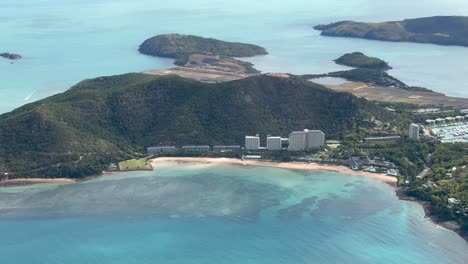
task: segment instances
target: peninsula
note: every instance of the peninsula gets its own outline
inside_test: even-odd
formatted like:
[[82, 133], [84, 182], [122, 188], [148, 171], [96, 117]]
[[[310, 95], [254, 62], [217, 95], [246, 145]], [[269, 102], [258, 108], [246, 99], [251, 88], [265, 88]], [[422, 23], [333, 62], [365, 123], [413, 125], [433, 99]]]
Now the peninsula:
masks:
[[314, 81], [314, 79], [326, 77], [338, 78], [342, 78], [350, 82], [338, 85], [324, 85], [327, 87], [334, 90], [342, 92], [349, 92], [357, 96], [376, 101], [396, 102], [409, 103], [417, 105], [425, 105], [457, 107], [468, 107], [468, 98], [450, 97], [422, 87], [411, 86], [390, 75], [386, 71], [391, 68], [386, 62], [378, 58], [368, 56], [360, 52], [352, 52], [344, 55], [334, 61], [338, 64], [354, 67], [356, 69], [319, 74], [305, 74], [301, 76], [303, 79]]
[[310, 79], [324, 77], [336, 77], [343, 78], [350, 81], [357, 82], [362, 82], [371, 85], [393, 88], [399, 88], [404, 90], [436, 93], [428, 89], [421, 87], [410, 86], [387, 73], [386, 70], [392, 69], [388, 64], [388, 63], [378, 58], [368, 56], [360, 52], [354, 52], [346, 54], [335, 60], [334, 63], [357, 68], [350, 70], [333, 72], [324, 74], [309, 74], [303, 75], [303, 78]]
[[218, 71], [236, 74], [257, 74], [260, 72], [255, 69], [251, 63], [235, 59], [233, 57], [250, 57], [258, 55], [264, 55], [268, 54], [266, 50], [259, 46], [250, 44], [235, 42], [228, 42], [210, 38], [206, 38], [190, 35], [171, 34], [159, 35], [146, 40], [139, 46], [139, 52], [146, 55], [176, 59], [174, 64], [181, 67], [192, 69]]
[[0, 53], [0, 57], [11, 60], [19, 60], [23, 58], [21, 55], [12, 53]]
[[342, 21], [325, 25], [318, 25], [313, 28], [322, 31], [320, 35], [338, 37], [350, 37], [384, 41], [403, 42], [428, 43], [440, 45], [447, 45], [468, 46], [468, 16], [436, 16], [430, 17], [411, 19], [406, 19], [402, 21], [396, 21], [376, 23], [370, 23], [350, 21]]

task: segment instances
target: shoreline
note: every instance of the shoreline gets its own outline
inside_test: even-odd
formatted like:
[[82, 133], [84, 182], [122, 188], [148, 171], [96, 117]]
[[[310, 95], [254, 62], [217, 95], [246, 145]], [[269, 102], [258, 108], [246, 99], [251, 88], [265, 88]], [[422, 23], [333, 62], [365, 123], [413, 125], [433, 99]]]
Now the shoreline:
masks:
[[74, 179], [64, 178], [50, 178], [52, 179], [46, 178], [18, 178], [16, 179], [11, 179], [0, 181], [0, 187], [11, 187], [24, 186], [38, 184], [48, 183], [65, 184], [69, 184], [78, 183], [79, 181]]
[[216, 158], [194, 157], [162, 157], [148, 160], [152, 169], [131, 170], [125, 171], [104, 171], [101, 175], [89, 177], [82, 179], [78, 179], [58, 178], [54, 179], [40, 178], [23, 178], [0, 181], [0, 188], [5, 188], [47, 183], [64, 184], [73, 184], [83, 182], [124, 172], [147, 171], [154, 171], [156, 163], [160, 162], [168, 164], [172, 162], [177, 164], [190, 163], [198, 164], [203, 166], [224, 165], [252, 166], [277, 168], [293, 170], [324, 171], [338, 173], [344, 175], [357, 176], [375, 179], [388, 184], [394, 188], [396, 197], [403, 201], [415, 202], [423, 208], [425, 215], [424, 217], [429, 219], [433, 224], [440, 228], [456, 233], [468, 243], [468, 234], [462, 232], [457, 224], [453, 222], [442, 222], [432, 216], [430, 212], [430, 205], [426, 202], [420, 201], [415, 198], [408, 196], [404, 193], [404, 188], [397, 188], [397, 178], [379, 173], [374, 173], [362, 171], [354, 171], [347, 167], [340, 165], [330, 165], [314, 163], [296, 162], [281, 162], [250, 160], [244, 160], [232, 158]]
[[209, 165], [223, 164], [226, 165], [238, 165], [249, 166], [270, 167], [295, 170], [327, 171], [347, 175], [360, 176], [380, 180], [389, 184], [395, 187], [397, 182], [397, 178], [378, 173], [374, 173], [362, 171], [354, 171], [347, 167], [338, 165], [330, 165], [314, 163], [296, 162], [278, 162], [268, 161], [246, 160], [231, 158], [211, 158], [189, 157], [160, 157], [162, 158], [151, 159], [150, 161], [154, 167], [159, 162], [176, 162], [197, 163]]
[[401, 188], [395, 189], [396, 196], [403, 201], [413, 202], [419, 204], [423, 208], [424, 212], [424, 217], [429, 219], [433, 224], [440, 228], [456, 233], [468, 243], [468, 233], [463, 232], [457, 222], [451, 221], [440, 221], [435, 217], [431, 213], [431, 206], [429, 202], [419, 200], [413, 197], [409, 196], [405, 193], [406, 188]]

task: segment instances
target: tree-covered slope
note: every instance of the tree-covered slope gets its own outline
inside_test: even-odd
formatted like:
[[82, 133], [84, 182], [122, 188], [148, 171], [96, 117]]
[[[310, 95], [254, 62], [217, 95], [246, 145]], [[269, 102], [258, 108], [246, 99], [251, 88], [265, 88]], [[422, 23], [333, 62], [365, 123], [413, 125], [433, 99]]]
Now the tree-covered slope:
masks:
[[401, 21], [397, 21], [377, 23], [369, 23], [349, 21], [344, 21], [333, 23], [326, 25], [318, 25], [313, 28], [322, 31], [321, 35], [329, 36], [348, 37], [352, 37], [388, 41], [401, 41], [423, 43], [429, 43], [441, 45], [451, 45], [468, 46], [468, 16], [436, 16], [431, 17], [412, 19], [408, 19]]
[[139, 51], [144, 54], [153, 56], [173, 58], [176, 59], [176, 64], [181, 65], [187, 62], [190, 55], [197, 54], [209, 53], [221, 56], [230, 57], [251, 57], [257, 55], [263, 55], [268, 53], [264, 48], [256, 45], [236, 42], [228, 42], [210, 38], [205, 38], [191, 35], [173, 34], [155, 36], [144, 41], [139, 47]]
[[0, 116], [0, 172], [8, 172], [10, 177], [81, 177], [99, 173], [110, 162], [115, 162], [144, 152], [144, 148], [152, 145], [169, 144], [242, 144], [244, 135], [260, 133], [287, 136], [290, 131], [306, 128], [323, 130], [329, 138], [342, 138], [344, 134], [354, 130], [358, 121], [365, 117], [374, 116], [380, 120], [392, 122], [398, 120], [395, 115], [372, 103], [347, 93], [338, 93], [294, 76], [284, 78], [262, 75], [226, 83], [208, 84], [172, 76], [160, 77], [142, 74], [126, 74], [117, 76], [97, 78], [81, 82], [68, 91], [22, 107], [14, 111]]

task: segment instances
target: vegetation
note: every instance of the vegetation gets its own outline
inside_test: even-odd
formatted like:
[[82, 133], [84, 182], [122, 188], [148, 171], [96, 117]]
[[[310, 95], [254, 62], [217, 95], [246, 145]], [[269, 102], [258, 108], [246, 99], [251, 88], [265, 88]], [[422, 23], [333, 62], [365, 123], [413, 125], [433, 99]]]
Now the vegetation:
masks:
[[322, 77], [336, 77], [343, 78], [350, 81], [359, 82], [363, 82], [372, 85], [386, 87], [395, 87], [407, 90], [413, 91], [434, 92], [426, 88], [421, 87], [409, 86], [396, 78], [383, 71], [363, 68], [359, 68], [355, 69], [344, 71], [333, 72], [325, 74], [308, 74], [302, 75], [303, 78], [308, 79], [312, 79]]
[[19, 177], [82, 177], [101, 173], [109, 164], [128, 159], [144, 157], [145, 147], [154, 145], [215, 144], [241, 144], [246, 134], [267, 134], [286, 135], [291, 131], [306, 128], [323, 130], [328, 137], [340, 139], [356, 130], [360, 119], [374, 117], [386, 122], [401, 122], [401, 117], [373, 103], [346, 93], [339, 93], [294, 76], [287, 78], [261, 75], [226, 83], [208, 84], [173, 76], [156, 76], [141, 74], [126, 74], [117, 76], [98, 78], [84, 81], [65, 92], [24, 106], [14, 111], [0, 116], [0, 173], [6, 172], [10, 178]]
[[336, 63], [342, 65], [358, 68], [365, 68], [377, 70], [381, 70], [382, 71], [392, 69], [388, 64], [388, 63], [378, 58], [366, 56], [366, 55], [360, 52], [352, 52], [354, 53], [350, 53], [346, 54], [335, 60]]
[[429, 43], [441, 45], [451, 45], [468, 46], [468, 17], [464, 16], [438, 16], [413, 19], [408, 19], [401, 21], [377, 23], [367, 23], [348, 21], [343, 21], [326, 25], [319, 25], [314, 27], [314, 29], [321, 30], [323, 35], [327, 36], [352, 37], [388, 41], [401, 41], [423, 43]]
[[268, 54], [266, 50], [260, 46], [249, 44], [234, 42], [230, 42], [190, 35], [172, 34], [168, 34], [164, 35], [159, 35], [146, 40], [139, 46], [139, 51], [144, 54], [153, 56], [173, 58], [176, 59], [175, 65], [185, 65], [188, 61], [190, 56], [194, 54], [203, 54], [208, 53], [226, 57], [251, 57], [257, 55], [261, 55]]
[[[429, 203], [431, 216], [440, 221], [446, 221], [453, 220], [458, 222], [461, 226], [461, 232], [466, 236], [468, 233], [468, 171], [466, 167], [468, 164], [468, 143], [458, 143], [456, 144], [438, 144], [435, 148], [431, 162], [431, 168], [428, 175], [424, 179], [413, 181], [408, 190], [407, 194]], [[456, 203], [450, 203], [448, 198], [456, 198]]]
[[409, 86], [403, 82], [385, 72], [387, 70], [392, 68], [384, 61], [377, 58], [367, 56], [359, 52], [355, 52], [346, 54], [335, 60], [335, 63], [358, 68], [345, 71], [340, 71], [323, 74], [308, 74], [302, 75], [302, 78], [307, 79], [311, 79], [323, 77], [336, 77], [343, 78], [349, 81], [358, 82], [363, 82], [369, 85], [387, 87], [394, 87], [412, 91], [434, 92], [430, 90], [422, 87]]
[[142, 158], [138, 159], [132, 159], [120, 162], [118, 163], [119, 170], [124, 171], [148, 169], [151, 169], [151, 166], [147, 158]]

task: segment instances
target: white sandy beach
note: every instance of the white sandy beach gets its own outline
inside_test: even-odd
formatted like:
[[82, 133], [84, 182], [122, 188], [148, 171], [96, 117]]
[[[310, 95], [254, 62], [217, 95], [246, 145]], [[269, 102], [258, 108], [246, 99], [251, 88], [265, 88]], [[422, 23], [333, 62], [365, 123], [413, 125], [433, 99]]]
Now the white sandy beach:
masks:
[[228, 158], [199, 158], [167, 157], [150, 160], [154, 168], [157, 164], [173, 162], [186, 163], [197, 163], [203, 166], [207, 166], [219, 164], [232, 165], [260, 166], [281, 168], [285, 169], [308, 170], [313, 170], [330, 171], [346, 175], [350, 175], [361, 176], [380, 180], [390, 184], [395, 185], [397, 181], [397, 178], [383, 174], [360, 171], [354, 171], [347, 167], [343, 166], [326, 165], [315, 163], [287, 162], [280, 163], [278, 162], [261, 161], [251, 160], [244, 160]]
[[16, 179], [12, 179], [1, 181], [0, 182], [0, 186], [10, 186], [27, 185], [45, 183], [50, 183], [67, 184], [76, 183], [77, 181], [73, 179], [63, 178], [57, 178], [53, 179], [45, 178], [18, 178]]

